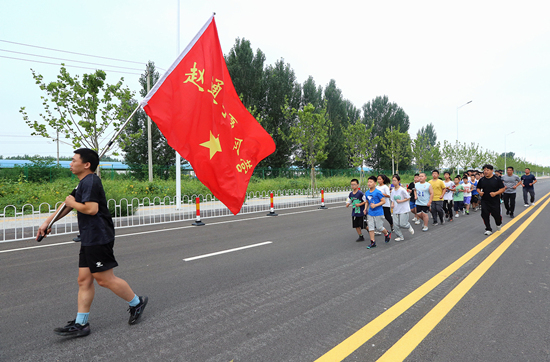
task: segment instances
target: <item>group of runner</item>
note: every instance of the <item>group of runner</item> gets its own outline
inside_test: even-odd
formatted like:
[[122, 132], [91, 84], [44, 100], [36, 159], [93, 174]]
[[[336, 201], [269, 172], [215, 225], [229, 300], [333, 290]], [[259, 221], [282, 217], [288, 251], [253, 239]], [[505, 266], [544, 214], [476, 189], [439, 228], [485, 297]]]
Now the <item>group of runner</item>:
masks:
[[[534, 203], [534, 185], [537, 181], [528, 168], [522, 177], [515, 175], [513, 167], [508, 167], [505, 175], [501, 170], [494, 171], [493, 166], [488, 164], [483, 167], [483, 171], [468, 170], [461, 176], [452, 177], [449, 172], [445, 172], [441, 180], [439, 170], [432, 170], [431, 180], [427, 181], [427, 175], [423, 172], [414, 175], [414, 181], [403, 187], [399, 174], [394, 174], [391, 181], [385, 174], [368, 177], [366, 191], [360, 190], [358, 179], [352, 179], [350, 185], [352, 190], [346, 202], [346, 207], [352, 207], [352, 225], [358, 233], [358, 242], [365, 241], [361, 229], [367, 229], [371, 241], [368, 248], [376, 247], [375, 235], [383, 233], [386, 243], [390, 241], [392, 232], [396, 235], [395, 241], [404, 241], [403, 229], [407, 229], [412, 235], [415, 231], [409, 221], [409, 214], [413, 213], [412, 222], [417, 225], [423, 224], [422, 231], [428, 231], [429, 214], [432, 214], [433, 226], [442, 225], [461, 216], [466, 216], [481, 209], [481, 216], [485, 225], [485, 235], [492, 235], [490, 219], [492, 216], [499, 231], [502, 225], [501, 202], [506, 207], [506, 215], [514, 218], [516, 190], [521, 184], [526, 208]], [[384, 219], [389, 223], [389, 228], [384, 227]]]

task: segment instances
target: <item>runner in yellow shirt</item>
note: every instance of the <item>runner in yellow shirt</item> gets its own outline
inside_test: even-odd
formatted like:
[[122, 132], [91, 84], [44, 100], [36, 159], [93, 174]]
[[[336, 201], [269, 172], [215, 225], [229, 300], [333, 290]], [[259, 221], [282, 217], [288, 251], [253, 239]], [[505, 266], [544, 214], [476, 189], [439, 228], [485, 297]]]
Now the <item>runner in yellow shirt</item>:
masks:
[[441, 221], [441, 225], [445, 223], [444, 217], [443, 202], [443, 198], [445, 191], [446, 187], [444, 182], [439, 178], [439, 170], [432, 170], [432, 178], [429, 182], [432, 187], [433, 191], [433, 200], [431, 206], [431, 210], [433, 221], [433, 226], [439, 225], [437, 218], [438, 214]]

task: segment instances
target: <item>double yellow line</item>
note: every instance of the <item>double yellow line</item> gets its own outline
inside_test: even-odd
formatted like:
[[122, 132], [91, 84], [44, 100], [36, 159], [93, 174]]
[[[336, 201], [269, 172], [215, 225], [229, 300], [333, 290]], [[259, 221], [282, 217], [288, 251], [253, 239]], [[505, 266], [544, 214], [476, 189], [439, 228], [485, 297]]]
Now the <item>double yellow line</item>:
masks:
[[[356, 332], [317, 360], [315, 362], [330, 362], [341, 361], [347, 357], [402, 314], [490, 244], [505, 231], [511, 227], [529, 213], [533, 208], [529, 208], [502, 227], [501, 231], [493, 234], [435, 276], [369, 323]], [[390, 362], [402, 361], [409, 355], [481, 277], [495, 262], [550, 202], [550, 198], [537, 210], [515, 231], [456, 287], [408, 332], [387, 351], [377, 362]], [[550, 195], [548, 192], [544, 197], [537, 201], [536, 206]]]

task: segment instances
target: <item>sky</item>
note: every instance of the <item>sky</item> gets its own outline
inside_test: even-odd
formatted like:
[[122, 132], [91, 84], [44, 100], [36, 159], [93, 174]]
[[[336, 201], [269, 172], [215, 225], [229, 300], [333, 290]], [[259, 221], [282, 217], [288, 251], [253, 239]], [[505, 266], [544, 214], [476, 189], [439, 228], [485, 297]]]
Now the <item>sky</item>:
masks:
[[[317, 84], [325, 87], [333, 78], [345, 98], [359, 108], [376, 97], [386, 95], [409, 115], [411, 136], [429, 123], [434, 124], [438, 141], [474, 142], [484, 148], [501, 153], [505, 150], [534, 163], [550, 166], [550, 119], [548, 103], [550, 92], [550, 23], [547, 16], [549, 5], [544, 1], [361, 1], [317, 2], [300, 0], [269, 2], [253, 0], [198, 1], [180, 0], [179, 24], [179, 51], [183, 50], [214, 12], [222, 49], [226, 55], [239, 37], [249, 40], [253, 49], [261, 49], [266, 56], [266, 66], [282, 58], [295, 72], [298, 82], [302, 83], [311, 75]], [[0, 156], [27, 155], [56, 156], [55, 142], [34, 136], [19, 112], [20, 107], [25, 107], [31, 119], [37, 119], [43, 111], [40, 92], [32, 77], [30, 68], [43, 75], [46, 82], [54, 81], [63, 61], [72, 75], [90, 73], [97, 69], [106, 70], [109, 83], [116, 83], [121, 76], [140, 101], [138, 79], [150, 59], [159, 68], [167, 70], [178, 55], [178, 0], [115, 0], [73, 1], [3, 0], [0, 20]], [[41, 49], [36, 46], [135, 62], [130, 63]], [[72, 147], [61, 143], [61, 156], [72, 156]], [[88, 67], [93, 69], [80, 69], [69, 65]]]

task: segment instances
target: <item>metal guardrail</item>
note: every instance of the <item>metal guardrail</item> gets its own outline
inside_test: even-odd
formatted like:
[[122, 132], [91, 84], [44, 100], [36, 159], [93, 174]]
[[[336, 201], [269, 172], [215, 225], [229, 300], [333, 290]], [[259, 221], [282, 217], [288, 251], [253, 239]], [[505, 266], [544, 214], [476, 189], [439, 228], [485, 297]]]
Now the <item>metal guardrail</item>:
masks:
[[[210, 194], [183, 196], [181, 207], [177, 208], [175, 197], [132, 199], [108, 200], [108, 207], [114, 210], [113, 222], [116, 228], [123, 228], [183, 221], [194, 221], [196, 216], [196, 209], [195, 200], [199, 196], [201, 218], [206, 219], [234, 215], [218, 200]], [[30, 204], [23, 205], [20, 209], [12, 205], [6, 206], [0, 215], [0, 242], [34, 239], [39, 227], [51, 213], [55, 212], [61, 201], [52, 206], [46, 203], [40, 204], [37, 210]], [[277, 210], [317, 205], [321, 205], [321, 189], [302, 189], [298, 190], [279, 190], [248, 193], [239, 214], [245, 214], [270, 211], [270, 193], [274, 193], [274, 206]], [[72, 212], [55, 224], [50, 235], [74, 234], [78, 233], [76, 212]], [[348, 188], [329, 188], [324, 190], [324, 199], [325, 204], [344, 202], [349, 194]]]

